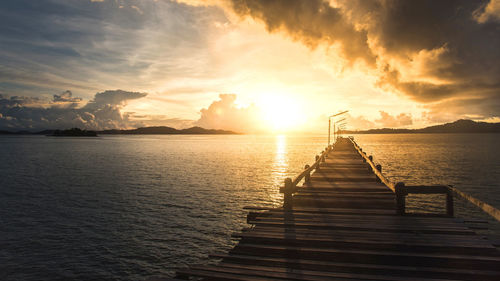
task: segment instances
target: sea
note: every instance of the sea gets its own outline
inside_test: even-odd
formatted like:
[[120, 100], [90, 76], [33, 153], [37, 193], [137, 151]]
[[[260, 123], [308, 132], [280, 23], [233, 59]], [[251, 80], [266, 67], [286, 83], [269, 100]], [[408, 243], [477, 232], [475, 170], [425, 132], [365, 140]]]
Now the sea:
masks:
[[[277, 207], [281, 205], [283, 198], [278, 189], [287, 177], [294, 177], [327, 146], [327, 135], [297, 135], [104, 135], [94, 138], [30, 136], [0, 136], [0, 280], [142, 280], [157, 276], [173, 276], [175, 270], [193, 264], [210, 264], [218, 261], [208, 258], [209, 254], [226, 252], [238, 242], [230, 236], [247, 226], [245, 206]], [[409, 185], [423, 185], [442, 184], [451, 185], [500, 209], [500, 134], [387, 134], [383, 135], [354, 135], [356, 142], [383, 167], [383, 172], [394, 182], [402, 181]], [[500, 233], [498, 223], [471, 205], [455, 199], [456, 216], [489, 222], [484, 234], [495, 238]], [[444, 200], [438, 196], [409, 196], [408, 209], [413, 212], [443, 212]]]

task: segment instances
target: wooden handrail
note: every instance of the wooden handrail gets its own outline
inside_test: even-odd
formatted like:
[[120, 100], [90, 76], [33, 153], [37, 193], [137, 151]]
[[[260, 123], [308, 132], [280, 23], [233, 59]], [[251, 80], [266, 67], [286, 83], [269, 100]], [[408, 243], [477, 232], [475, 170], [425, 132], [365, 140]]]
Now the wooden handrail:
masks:
[[396, 203], [398, 207], [398, 214], [405, 214], [405, 197], [409, 194], [446, 194], [446, 212], [448, 216], [454, 216], [453, 195], [454, 195], [467, 201], [478, 207], [483, 211], [497, 220], [500, 221], [500, 210], [452, 186], [442, 185], [422, 186], [424, 185], [414, 186], [405, 186], [405, 184], [401, 182], [395, 184], [382, 174], [381, 169], [382, 171], [381, 165], [375, 165], [371, 156], [367, 156], [365, 152], [363, 152], [360, 146], [355, 142], [353, 137], [347, 138], [352, 142], [358, 152], [371, 167], [377, 178], [392, 190], [396, 195]]
[[498, 221], [500, 222], [500, 210], [499, 210], [492, 206], [478, 199], [477, 199], [470, 195], [463, 192], [452, 186], [448, 186], [448, 188], [453, 194], [458, 196], [475, 205], [480, 208], [480, 209], [494, 218]]
[[305, 170], [292, 180], [291, 178], [286, 178], [284, 186], [280, 187], [280, 193], [284, 193], [284, 208], [291, 208], [293, 199], [292, 195], [298, 190], [297, 186], [304, 177], [306, 182], [309, 182], [310, 178], [310, 173], [314, 170], [320, 170], [320, 163], [325, 162], [325, 159], [329, 152], [333, 149], [333, 145], [329, 145], [320, 155], [316, 155], [315, 162], [311, 165], [306, 165]]
[[392, 182], [382, 173], [382, 169], [380, 165], [375, 165], [373, 161], [373, 157], [369, 156], [366, 155], [354, 140], [353, 138], [347, 138], [351, 141], [358, 152], [371, 167], [377, 178], [379, 180], [392, 190], [395, 194], [396, 192], [396, 187], [395, 189], [396, 184]]

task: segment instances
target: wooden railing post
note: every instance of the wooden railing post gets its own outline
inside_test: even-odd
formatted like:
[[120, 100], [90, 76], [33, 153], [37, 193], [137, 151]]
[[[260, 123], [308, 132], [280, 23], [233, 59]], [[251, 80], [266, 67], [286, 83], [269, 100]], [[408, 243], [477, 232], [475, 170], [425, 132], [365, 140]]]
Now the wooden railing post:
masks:
[[293, 189], [292, 180], [291, 178], [287, 178], [285, 179], [284, 196], [284, 203], [283, 208], [288, 210], [292, 208], [293, 206], [293, 194], [292, 196]]
[[448, 187], [446, 194], [446, 212], [447, 216], [452, 217], [454, 216], [454, 209], [453, 194], [452, 190], [449, 188]]
[[405, 201], [406, 193], [404, 190], [405, 184], [402, 182], [398, 182], [395, 186], [396, 201], [397, 213], [399, 215], [404, 215], [405, 213]]
[[[318, 156], [317, 154], [315, 157], [315, 163], [318, 162], [318, 161], [320, 158], [319, 154]], [[316, 168], [316, 170], [320, 170], [320, 166], [319, 163], [317, 163]]]
[[[376, 167], [377, 171], [381, 173], [382, 171], [382, 166], [379, 164], [377, 164]], [[381, 180], [379, 176], [377, 174], [376, 176], [376, 180], [377, 182], [381, 182]]]
[[[304, 180], [306, 184], [310, 182], [310, 172], [311, 171], [307, 172], [305, 176], [305, 180]], [[310, 168], [310, 165], [305, 165], [304, 169], [306, 170]]]
[[371, 155], [369, 156], [368, 157], [371, 162], [373, 162], [373, 156]]
[[324, 152], [326, 151], [322, 151], [321, 154], [321, 162], [325, 162], [325, 153]]

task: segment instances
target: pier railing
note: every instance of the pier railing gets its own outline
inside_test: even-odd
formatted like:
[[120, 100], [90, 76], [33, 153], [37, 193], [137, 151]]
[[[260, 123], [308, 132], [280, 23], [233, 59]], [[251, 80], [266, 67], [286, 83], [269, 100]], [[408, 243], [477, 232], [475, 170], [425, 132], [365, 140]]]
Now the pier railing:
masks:
[[315, 162], [311, 165], [305, 165], [304, 169], [305, 170], [292, 180], [291, 178], [286, 178], [285, 181], [284, 186], [280, 188], [280, 193], [284, 193], [284, 202], [283, 207], [286, 209], [291, 209], [293, 202], [293, 193], [297, 192], [298, 188], [297, 185], [304, 179], [307, 184], [310, 180], [310, 175], [313, 170], [320, 170], [320, 163], [325, 162], [325, 159], [330, 151], [332, 150], [333, 146], [329, 145], [322, 151], [320, 155], [315, 155]]
[[382, 165], [373, 163], [373, 156], [366, 154], [359, 145], [355, 142], [353, 137], [348, 137], [356, 149], [363, 158], [363, 160], [369, 164], [377, 178], [378, 181], [383, 183], [395, 193], [396, 197], [397, 213], [401, 215], [406, 215], [406, 196], [410, 194], [446, 194], [446, 216], [454, 216], [454, 210], [453, 197], [456, 196], [465, 200], [480, 208], [480, 209], [494, 218], [498, 221], [500, 221], [500, 210], [470, 195], [465, 193], [450, 185], [438, 185], [426, 186], [422, 185], [418, 186], [407, 186], [402, 182], [394, 183], [387, 178], [382, 172]]

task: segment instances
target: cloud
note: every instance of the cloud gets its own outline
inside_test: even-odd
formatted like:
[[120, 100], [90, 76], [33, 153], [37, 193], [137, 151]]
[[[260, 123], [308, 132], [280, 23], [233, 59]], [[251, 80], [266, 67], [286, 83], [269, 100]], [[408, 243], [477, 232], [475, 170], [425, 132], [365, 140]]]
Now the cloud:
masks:
[[142, 125], [142, 123], [131, 119], [131, 114], [121, 112], [127, 101], [140, 98], [145, 97], [145, 93], [130, 92], [118, 90], [97, 93], [92, 101], [88, 102], [84, 107], [75, 107], [83, 100], [78, 97], [73, 97], [71, 91], [66, 91], [59, 95], [54, 95], [51, 101], [37, 98], [12, 96], [10, 98], [0, 95], [0, 114], [3, 116], [0, 119], [0, 129], [14, 130], [27, 129], [33, 131], [47, 129], [64, 129], [75, 127], [96, 130], [122, 128], [130, 128]]
[[474, 18], [480, 23], [484, 23], [491, 20], [492, 21], [500, 21], [500, 0], [492, 0], [486, 5], [481, 6], [478, 10], [476, 10], [474, 14]]
[[361, 59], [370, 64], [375, 63], [375, 57], [369, 48], [367, 34], [365, 30], [361, 30], [348, 21], [346, 17], [340, 9], [330, 6], [329, 3], [321, 0], [305, 0], [270, 1], [264, 0], [257, 1], [253, 0], [231, 0], [234, 11], [241, 16], [250, 16], [254, 18], [262, 20], [266, 25], [268, 31], [273, 32], [285, 31], [295, 40], [300, 41], [313, 48], [317, 46], [321, 43], [334, 44], [339, 44], [341, 51], [349, 61], [353, 61]]
[[356, 130], [362, 130], [371, 129], [375, 127], [375, 124], [371, 121], [370, 121], [363, 116], [362, 115], [358, 116], [353, 116], [349, 114], [348, 114], [346, 118], [346, 123], [349, 128], [352, 128]]
[[[500, 100], [493, 97], [479, 98], [474, 98], [452, 99], [426, 105], [425, 108], [428, 110], [425, 114], [424, 118], [430, 123], [438, 123], [454, 121], [456, 120], [458, 115], [459, 116], [464, 119], [471, 119], [480, 120], [484, 118], [484, 116], [492, 116], [493, 119], [499, 116]], [[491, 94], [495, 96], [495, 93]]]
[[125, 104], [129, 100], [138, 99], [146, 96], [146, 93], [132, 92], [125, 91], [121, 90], [110, 90], [95, 94], [94, 99], [87, 104], [86, 107], [87, 108], [99, 107], [103, 105], [121, 106]]
[[[105, 89], [123, 87], [138, 89], [150, 89], [159, 85], [158, 81], [206, 75], [211, 73], [210, 67], [198, 68], [196, 66], [210, 63], [206, 51], [208, 39], [212, 37], [217, 30], [213, 23], [227, 21], [221, 8], [210, 6], [195, 7], [171, 1], [103, 0], [99, 1], [63, 0], [5, 0], [0, 2], [0, 43], [1, 47], [0, 54], [0, 81], [13, 85], [34, 85], [46, 91], [62, 91], [69, 88], [76, 93], [96, 92]], [[12, 86], [6, 87], [5, 93], [12, 95], [16, 93]]]
[[74, 97], [72, 96], [72, 92], [68, 90], [66, 90], [61, 94], [59, 95], [55, 94], [53, 95], [52, 106], [67, 107], [71, 107], [75, 108], [79, 106], [83, 99], [79, 97]]
[[319, 0], [267, 1], [231, 0], [231, 6], [235, 13], [242, 17], [249, 16], [264, 23], [269, 32], [284, 32], [294, 39], [313, 48], [319, 44], [339, 44], [341, 52], [348, 66], [357, 67], [355, 61], [364, 60], [368, 68], [360, 68], [378, 77], [377, 87], [400, 94], [422, 104], [438, 103], [446, 100], [487, 99], [489, 103], [497, 104], [500, 99], [500, 34], [499, 8], [499, 0], [486, 1], [452, 0], [435, 1], [431, 0], [410, 1], [402, 0], [380, 0], [376, 1], [348, 0], [325, 1]]
[[257, 107], [253, 105], [246, 107], [237, 107], [235, 103], [237, 96], [234, 94], [219, 94], [219, 100], [212, 102], [208, 108], [205, 108], [200, 111], [201, 115], [200, 119], [195, 122], [194, 125], [206, 128], [232, 130], [238, 132], [258, 132], [263, 130], [263, 124], [260, 118], [262, 115]]
[[375, 122], [379, 124], [383, 127], [397, 128], [400, 127], [409, 126], [413, 124], [412, 116], [410, 114], [402, 113], [396, 116], [394, 116], [386, 112], [382, 111], [379, 112], [381, 116], [380, 118], [375, 120]]
[[379, 128], [393, 128], [408, 127], [413, 125], [413, 119], [411, 114], [405, 113], [401, 113], [397, 115], [392, 115], [384, 111], [379, 111], [380, 117], [372, 121], [368, 120], [365, 116], [361, 115], [357, 116], [347, 115], [346, 120], [348, 127], [357, 130], [363, 130]]

